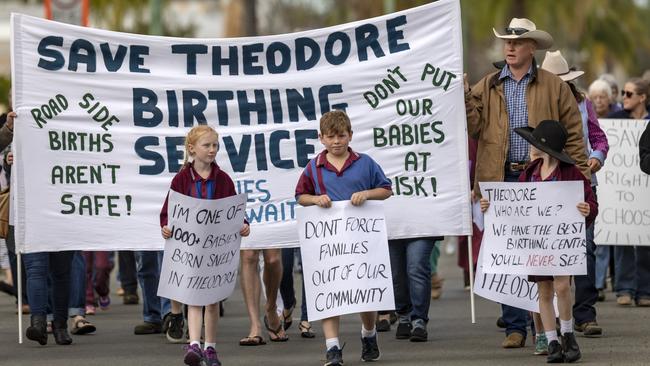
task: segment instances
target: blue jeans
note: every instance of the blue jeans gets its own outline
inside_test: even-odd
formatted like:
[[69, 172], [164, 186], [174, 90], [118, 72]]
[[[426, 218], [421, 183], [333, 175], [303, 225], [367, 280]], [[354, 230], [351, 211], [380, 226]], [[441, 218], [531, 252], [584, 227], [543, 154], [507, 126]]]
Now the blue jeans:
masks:
[[595, 250], [595, 255], [596, 259], [595, 266], [595, 286], [598, 290], [606, 288], [606, 284], [607, 272], [609, 267], [610, 257], [610, 252], [611, 246], [603, 245], [598, 245]]
[[171, 311], [171, 302], [167, 299], [158, 297], [157, 292], [160, 273], [161, 272], [162, 260], [164, 251], [135, 251], [136, 261], [136, 267], [138, 280], [141, 287], [143, 300], [143, 319], [145, 322], [161, 324], [163, 316]]
[[39, 315], [46, 316], [48, 312], [49, 297], [48, 284], [48, 276], [51, 276], [52, 284], [52, 296], [54, 320], [65, 324], [68, 316], [68, 310], [71, 260], [74, 252], [70, 251], [64, 251], [60, 252], [50, 252], [28, 253], [23, 255], [26, 272], [27, 282], [27, 292], [30, 303], [30, 310], [33, 315]]
[[85, 316], [85, 294], [86, 284], [85, 261], [81, 251], [75, 251], [73, 255], [70, 274], [70, 291], [68, 315], [71, 317], [78, 316]]
[[627, 294], [636, 299], [650, 299], [650, 247], [646, 246], [616, 246], [614, 254], [616, 263], [615, 290], [618, 296]]
[[575, 301], [573, 307], [573, 314], [576, 324], [580, 324], [588, 322], [596, 321], [596, 310], [594, 306], [597, 300], [598, 294], [595, 284], [595, 250], [596, 246], [594, 242], [594, 223], [586, 229], [586, 242], [587, 275], [578, 276], [574, 276], [575, 290]]
[[[506, 325], [506, 336], [516, 331], [526, 337], [527, 333], [528, 315], [528, 311], [507, 305], [501, 304], [502, 312], [502, 317]], [[513, 172], [506, 169], [504, 178], [504, 182], [518, 182], [520, 172]]]
[[[282, 259], [283, 273], [280, 285], [280, 291], [285, 309], [288, 309], [296, 305], [297, 301], [295, 294], [293, 272], [295, 253], [297, 251], [300, 258], [300, 248], [282, 248]], [[302, 282], [301, 316], [301, 321], [308, 321], [305, 293], [304, 278], [304, 274], [301, 272]]]
[[393, 287], [395, 298], [396, 311], [399, 316], [410, 316], [411, 321], [420, 319], [427, 323], [429, 319], [428, 312], [431, 299], [431, 267], [430, 258], [435, 242], [429, 238], [414, 238], [410, 239], [389, 240], [390, 261], [393, 278]]

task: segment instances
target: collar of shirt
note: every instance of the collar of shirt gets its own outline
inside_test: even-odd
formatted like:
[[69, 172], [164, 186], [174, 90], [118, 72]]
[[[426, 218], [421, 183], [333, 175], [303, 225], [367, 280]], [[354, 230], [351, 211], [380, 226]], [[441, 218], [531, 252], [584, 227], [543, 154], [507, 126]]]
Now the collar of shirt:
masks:
[[559, 161], [557, 165], [555, 168], [551, 173], [546, 179], [542, 179], [541, 174], [541, 168], [544, 162], [540, 162], [536, 167], [533, 172], [531, 176], [533, 182], [550, 181], [555, 181], [559, 180], [560, 168], [561, 161], [560, 163]]
[[343, 173], [352, 163], [360, 158], [360, 155], [354, 151], [349, 147], [348, 148], [349, 155], [340, 171], [339, 171], [327, 160], [326, 156], [328, 152], [327, 149], [323, 150], [318, 156], [316, 162], [316, 167], [323, 167], [331, 171], [335, 172], [339, 175]]
[[214, 162], [211, 163], [211, 171], [207, 179], [202, 178], [194, 168], [194, 165], [192, 161], [189, 165], [190, 173], [192, 181], [195, 182], [205, 180], [211, 180], [216, 182], [218, 173], [219, 173], [220, 169], [218, 165]]
[[[512, 73], [509, 68], [509, 65], [506, 65], [501, 71], [499, 75], [499, 80], [503, 80], [504, 78], [508, 77], [514, 81], [516, 81], [515, 80]], [[531, 65], [526, 73], [524, 77], [526, 76], [530, 76], [532, 73], [532, 69], [533, 65]]]

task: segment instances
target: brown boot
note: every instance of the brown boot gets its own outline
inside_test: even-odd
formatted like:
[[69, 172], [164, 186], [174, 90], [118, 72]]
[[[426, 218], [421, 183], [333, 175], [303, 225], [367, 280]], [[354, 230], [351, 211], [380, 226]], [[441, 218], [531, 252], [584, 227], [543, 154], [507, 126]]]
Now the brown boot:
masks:
[[443, 278], [439, 277], [437, 273], [432, 275], [431, 280], [431, 297], [434, 301], [435, 300], [440, 298], [442, 293], [442, 288], [444, 280]]
[[519, 348], [524, 347], [525, 343], [525, 337], [520, 333], [516, 332], [512, 332], [506, 337], [502, 343], [502, 347], [505, 348]]

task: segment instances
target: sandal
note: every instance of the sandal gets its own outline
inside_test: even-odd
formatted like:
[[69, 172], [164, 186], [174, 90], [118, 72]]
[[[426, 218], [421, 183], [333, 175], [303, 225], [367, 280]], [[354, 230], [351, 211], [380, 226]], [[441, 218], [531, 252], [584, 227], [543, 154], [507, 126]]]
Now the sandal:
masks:
[[312, 332], [310, 323], [307, 321], [302, 320], [299, 324], [299, 329], [301, 333], [301, 337], [304, 338], [314, 338], [315, 336], [314, 332]]
[[239, 343], [240, 346], [258, 346], [265, 345], [266, 343], [262, 337], [257, 335], [255, 336], [248, 336], [240, 340]]
[[271, 342], [285, 342], [289, 340], [288, 336], [284, 335], [285, 336], [280, 336], [280, 331], [282, 331], [284, 325], [282, 320], [277, 328], [278, 329], [271, 329], [269, 323], [267, 316], [265, 314], [264, 319], [264, 324], [266, 329], [269, 333], [269, 337]]
[[75, 319], [73, 328], [71, 329], [71, 333], [77, 335], [82, 335], [92, 333], [96, 331], [96, 327], [94, 325], [84, 318], [80, 318], [76, 320]]
[[288, 309], [284, 309], [282, 313], [283, 321], [284, 325], [283, 327], [285, 331], [289, 329], [291, 327], [293, 319], [292, 314], [295, 308], [295, 301], [293, 306], [292, 306]]

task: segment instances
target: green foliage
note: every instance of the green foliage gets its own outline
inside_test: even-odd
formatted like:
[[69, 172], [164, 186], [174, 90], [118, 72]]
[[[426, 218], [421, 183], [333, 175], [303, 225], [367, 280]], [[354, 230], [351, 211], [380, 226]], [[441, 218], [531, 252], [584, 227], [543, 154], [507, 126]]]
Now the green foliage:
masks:
[[9, 77], [7, 76], [0, 76], [0, 105], [3, 105], [5, 110], [7, 110], [9, 106], [9, 92], [11, 87], [11, 83]]

